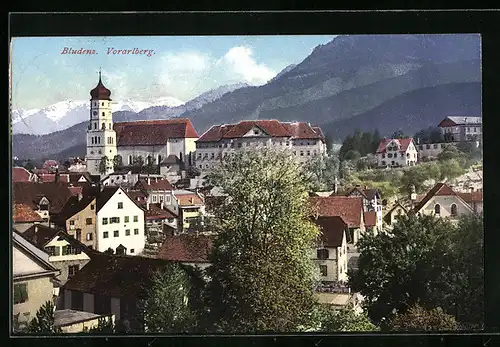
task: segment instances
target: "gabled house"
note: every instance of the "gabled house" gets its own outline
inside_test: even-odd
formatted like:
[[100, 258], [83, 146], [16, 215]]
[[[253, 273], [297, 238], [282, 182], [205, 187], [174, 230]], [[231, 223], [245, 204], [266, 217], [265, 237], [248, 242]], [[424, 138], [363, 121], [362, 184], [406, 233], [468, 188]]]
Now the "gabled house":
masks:
[[173, 213], [166, 208], [162, 202], [153, 204], [147, 203], [142, 206], [144, 210], [145, 219], [147, 234], [151, 236], [157, 235], [164, 232], [164, 225], [177, 230], [178, 222], [178, 216]]
[[479, 214], [483, 212], [483, 192], [481, 191], [470, 191], [472, 192], [464, 193], [457, 193], [462, 199], [470, 205], [475, 213]]
[[45, 222], [50, 223], [50, 217], [58, 214], [73, 194], [69, 188], [67, 183], [58, 182], [46, 183], [22, 182], [14, 182], [13, 187], [12, 196], [14, 204], [25, 204], [31, 208], [40, 215]]
[[25, 169], [24, 167], [13, 167], [12, 170], [12, 182], [37, 182], [38, 180], [38, 176]]
[[340, 216], [330, 216], [328, 217], [319, 217], [313, 220], [316, 225], [320, 228], [321, 234], [316, 247], [313, 251], [312, 259], [316, 262], [319, 267], [321, 281], [326, 283], [331, 282], [343, 282], [347, 281], [347, 241], [349, 237], [349, 228], [346, 222]]
[[175, 175], [179, 173], [183, 167], [183, 163], [182, 162], [176, 155], [172, 154], [168, 156], [161, 162], [160, 163], [160, 174], [165, 175]]
[[[144, 332], [142, 316], [137, 303], [146, 296], [146, 290], [151, 280], [151, 276], [154, 271], [166, 269], [172, 262], [163, 260], [138, 256], [114, 255], [100, 253], [92, 257], [91, 261], [65, 284], [61, 290], [64, 309], [70, 309], [99, 314], [114, 314], [117, 327], [127, 326], [133, 331]], [[190, 270], [182, 265], [180, 266], [188, 272]]]
[[392, 227], [399, 217], [399, 216], [403, 215], [407, 215], [408, 211], [400, 202], [396, 202], [391, 208], [385, 215], [383, 219], [387, 227]]
[[43, 218], [28, 205], [24, 204], [13, 204], [13, 226], [17, 231], [21, 233], [30, 227], [35, 224], [39, 224], [44, 223]]
[[177, 262], [202, 269], [206, 269], [210, 264], [208, 257], [212, 247], [212, 236], [201, 234], [181, 234], [179, 235], [168, 235], [160, 248], [156, 258], [166, 260]]
[[49, 255], [48, 262], [54, 267], [60, 271], [57, 279], [61, 285], [74, 275], [89, 262], [91, 256], [94, 252], [77, 240], [60, 229], [55, 229], [48, 227], [39, 225], [35, 225], [24, 232], [21, 236]]
[[473, 116], [449, 116], [440, 122], [438, 126], [441, 130], [444, 137], [445, 141], [449, 142], [470, 141], [480, 141], [482, 137], [482, 118]]
[[165, 206], [175, 214], [177, 214], [179, 223], [178, 227], [178, 231], [181, 232], [187, 231], [192, 225], [203, 219], [205, 212], [205, 205], [202, 196], [198, 193], [186, 190], [173, 190], [170, 204], [165, 200]]
[[474, 213], [474, 212], [471, 206], [448, 186], [444, 183], [437, 183], [425, 196], [421, 201], [416, 204], [412, 211], [414, 214], [431, 215], [435, 215], [439, 217], [449, 217], [452, 221], [456, 221], [462, 215], [466, 215]]
[[346, 196], [355, 197], [363, 197], [363, 202], [364, 212], [375, 212], [376, 216], [376, 226], [381, 228], [383, 215], [382, 210], [382, 199], [380, 191], [377, 189], [369, 189], [365, 186], [363, 190], [358, 184], [357, 186], [346, 193]]
[[84, 196], [80, 194], [71, 198], [55, 219], [56, 225], [63, 228], [70, 236], [74, 237], [77, 241], [81, 242], [90, 249], [97, 249], [96, 224], [96, 197], [91, 195], [89, 196]]
[[360, 197], [333, 196], [323, 197], [312, 196], [308, 198], [313, 218], [324, 217], [330, 217], [339, 216], [346, 222], [349, 228], [348, 251], [353, 251], [357, 248], [355, 246], [359, 239], [365, 231], [365, 227], [363, 217], [363, 205], [362, 198]]
[[128, 169], [119, 170], [109, 174], [101, 180], [101, 186], [120, 186], [130, 188], [134, 186], [138, 182], [140, 178], [144, 177], [148, 177], [153, 180], [158, 179], [162, 179], [163, 177], [162, 175], [154, 174], [146, 174], [148, 175], [141, 174], [141, 169], [137, 167], [133, 167]]
[[122, 245], [121, 250], [126, 249], [126, 254], [137, 255], [144, 249], [145, 243], [145, 229], [144, 210], [131, 198], [127, 194], [121, 187], [107, 187], [102, 190], [96, 201], [97, 225], [96, 231], [97, 237], [97, 251], [102, 252], [106, 251], [110, 248], [116, 253], [118, 246]]
[[134, 186], [134, 190], [141, 190], [147, 193], [148, 198], [147, 203], [164, 203], [169, 206], [171, 203], [172, 190], [175, 190], [169, 182], [169, 181], [163, 178], [153, 177], [155, 178], [147, 177], [140, 177], [136, 184]]
[[43, 305], [48, 301], [53, 301], [54, 297], [54, 283], [57, 282], [56, 277], [59, 273], [57, 269], [49, 263], [49, 258], [48, 254], [39, 249], [32, 244], [15, 231], [12, 231], [12, 241], [13, 253], [12, 258], [13, 284], [13, 312], [14, 330], [21, 328], [31, 320], [39, 309]]
[[412, 138], [406, 138], [402, 139], [384, 139], [380, 142], [376, 151], [377, 163], [378, 167], [402, 167], [413, 166], [417, 164], [418, 158], [417, 153], [418, 155], [417, 149]]

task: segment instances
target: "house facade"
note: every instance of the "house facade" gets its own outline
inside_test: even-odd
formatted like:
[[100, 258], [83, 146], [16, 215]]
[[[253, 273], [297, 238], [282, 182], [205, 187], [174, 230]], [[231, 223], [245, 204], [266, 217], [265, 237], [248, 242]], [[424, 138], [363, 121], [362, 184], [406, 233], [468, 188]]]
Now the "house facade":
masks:
[[178, 215], [178, 232], [183, 232], [188, 230], [192, 226], [203, 220], [205, 213], [205, 208], [204, 201], [201, 195], [198, 193], [186, 190], [173, 190], [172, 193], [171, 204], [165, 203], [165, 206], [174, 213]]
[[347, 241], [349, 229], [347, 223], [339, 216], [331, 217], [319, 217], [313, 220], [315, 224], [321, 229], [321, 235], [316, 248], [312, 250], [312, 258], [319, 267], [320, 279], [323, 283], [342, 282], [347, 282]]
[[392, 228], [394, 224], [401, 215], [407, 215], [408, 211], [405, 207], [398, 202], [397, 201], [385, 215], [384, 218], [385, 226], [389, 228]]
[[13, 313], [14, 329], [16, 330], [26, 325], [30, 320], [36, 316], [36, 312], [48, 301], [52, 302], [54, 298], [53, 294], [54, 282], [59, 271], [49, 263], [47, 254], [40, 250], [16, 232], [12, 232], [12, 242], [13, 248], [12, 263], [13, 279], [12, 283], [13, 287]]
[[383, 139], [378, 146], [376, 153], [378, 167], [404, 167], [417, 165], [418, 159], [418, 153], [412, 138], [407, 138], [403, 139]]
[[200, 137], [196, 142], [196, 164], [197, 168], [203, 171], [209, 169], [226, 157], [250, 148], [271, 148], [287, 150], [296, 157], [300, 163], [304, 163], [308, 162], [317, 156], [326, 155], [326, 147], [324, 135], [318, 127], [311, 127], [310, 123], [296, 122], [291, 123], [274, 120], [260, 120], [258, 121], [242, 121], [236, 124], [229, 124], [213, 126]]
[[461, 198], [470, 205], [475, 214], [481, 214], [483, 211], [483, 192], [481, 191], [470, 191], [472, 192], [464, 193], [457, 193]]
[[144, 214], [144, 210], [132, 199], [127, 194], [121, 187], [113, 187], [103, 189], [96, 202], [97, 214], [97, 226], [96, 230], [97, 236], [97, 250], [102, 253], [110, 248], [115, 252], [125, 249], [126, 254], [137, 255], [144, 249], [145, 241], [145, 233], [144, 229], [145, 225]]
[[472, 141], [482, 141], [482, 117], [462, 116], [449, 116], [442, 120], [438, 126], [441, 130], [444, 137], [445, 141], [449, 142]]
[[474, 213], [473, 208], [448, 186], [444, 183], [437, 183], [413, 209], [413, 213], [425, 215], [433, 215], [444, 218], [448, 217], [451, 221], [456, 221], [463, 215], [469, 215]]
[[97, 249], [96, 220], [97, 216], [96, 211], [96, 197], [92, 196], [85, 196], [80, 195], [69, 201], [63, 210], [57, 217], [57, 224], [63, 227], [70, 236], [74, 237], [77, 241], [81, 242], [90, 249]]
[[376, 216], [376, 221], [375, 225], [379, 228], [382, 224], [383, 212], [382, 202], [382, 198], [379, 189], [369, 189], [365, 186], [363, 190], [359, 185], [353, 189], [349, 191], [346, 195], [352, 197], [362, 197], [363, 201], [363, 208], [364, 212], [374, 212]]

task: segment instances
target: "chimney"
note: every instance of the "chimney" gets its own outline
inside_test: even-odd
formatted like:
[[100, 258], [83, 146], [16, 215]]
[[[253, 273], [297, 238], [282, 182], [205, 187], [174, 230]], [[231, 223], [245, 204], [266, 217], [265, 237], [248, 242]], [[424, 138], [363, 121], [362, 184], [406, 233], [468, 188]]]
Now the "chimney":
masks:
[[148, 175], [147, 180], [147, 184], [150, 185], [150, 178]]
[[146, 210], [149, 210], [150, 208], [150, 204], [148, 201], [146, 204]]
[[[49, 225], [50, 228], [55, 228], [55, 223], [54, 222], [50, 222]], [[37, 228], [36, 229], [37, 231]]]
[[164, 209], [164, 203], [162, 200], [160, 204], [161, 209]]

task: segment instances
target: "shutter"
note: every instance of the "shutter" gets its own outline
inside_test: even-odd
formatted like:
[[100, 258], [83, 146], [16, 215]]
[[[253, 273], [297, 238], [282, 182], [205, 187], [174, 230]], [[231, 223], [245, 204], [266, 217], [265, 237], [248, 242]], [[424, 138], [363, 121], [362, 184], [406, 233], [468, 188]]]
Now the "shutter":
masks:
[[63, 246], [62, 249], [62, 255], [67, 255], [68, 253], [68, 246]]

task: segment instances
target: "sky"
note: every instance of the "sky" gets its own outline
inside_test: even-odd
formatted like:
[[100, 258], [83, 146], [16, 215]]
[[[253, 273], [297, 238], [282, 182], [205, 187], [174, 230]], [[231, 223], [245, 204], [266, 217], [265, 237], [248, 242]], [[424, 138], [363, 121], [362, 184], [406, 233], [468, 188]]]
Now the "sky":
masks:
[[[204, 92], [222, 85], [244, 82], [253, 85], [263, 85], [288, 65], [299, 63], [310, 54], [316, 46], [330, 42], [336, 36], [274, 36], [177, 36], [91, 37], [38, 37], [16, 38], [12, 39], [12, 109], [39, 109], [64, 100], [87, 100], [91, 89], [98, 83], [98, 71], [102, 69], [103, 84], [112, 92], [111, 98], [115, 101], [129, 98], [136, 101], [150, 101], [162, 97], [173, 97], [185, 102]], [[62, 54], [70, 49], [77, 50], [82, 49], [95, 50], [95, 54]], [[141, 50], [143, 54], [133, 54]]]

